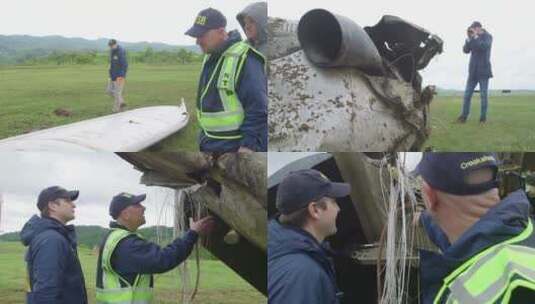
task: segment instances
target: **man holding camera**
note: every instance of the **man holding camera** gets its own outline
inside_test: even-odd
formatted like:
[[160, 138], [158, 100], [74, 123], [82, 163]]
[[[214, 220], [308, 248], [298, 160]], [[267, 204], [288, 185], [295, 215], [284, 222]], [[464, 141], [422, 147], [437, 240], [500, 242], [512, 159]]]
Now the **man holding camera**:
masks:
[[482, 24], [478, 21], [474, 21], [467, 31], [468, 36], [463, 47], [463, 52], [467, 54], [471, 54], [469, 65], [469, 73], [466, 85], [461, 116], [456, 120], [460, 123], [465, 123], [468, 117], [470, 110], [471, 97], [477, 84], [479, 83], [481, 99], [481, 104], [480, 123], [482, 124], [486, 122], [487, 109], [488, 105], [488, 90], [489, 78], [493, 77], [490, 60], [492, 42], [493, 38], [486, 30], [482, 28]]

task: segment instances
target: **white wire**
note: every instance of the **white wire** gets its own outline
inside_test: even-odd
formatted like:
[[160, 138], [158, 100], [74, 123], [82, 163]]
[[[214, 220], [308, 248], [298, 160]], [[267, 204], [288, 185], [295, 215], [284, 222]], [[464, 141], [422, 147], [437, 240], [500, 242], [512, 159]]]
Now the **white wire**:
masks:
[[[408, 291], [410, 280], [411, 259], [407, 259], [412, 255], [412, 249], [414, 244], [413, 229], [412, 225], [406, 225], [410, 221], [409, 214], [413, 214], [416, 206], [416, 197], [413, 190], [410, 185], [408, 177], [405, 173], [406, 155], [401, 152], [396, 159], [396, 163], [395, 167], [389, 167], [389, 189], [385, 186], [386, 182], [381, 178], [381, 187], [384, 199], [388, 196], [388, 200], [385, 199], [387, 214], [385, 248], [385, 259], [384, 282], [380, 300], [381, 304], [399, 304], [408, 302]], [[388, 190], [388, 194], [384, 193]]]

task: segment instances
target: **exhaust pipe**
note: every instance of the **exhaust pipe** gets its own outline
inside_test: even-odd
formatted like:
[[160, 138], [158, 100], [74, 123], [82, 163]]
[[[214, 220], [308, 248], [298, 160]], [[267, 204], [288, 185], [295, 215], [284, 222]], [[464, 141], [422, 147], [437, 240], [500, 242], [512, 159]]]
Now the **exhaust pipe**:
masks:
[[356, 23], [346, 17], [334, 14], [324, 9], [315, 9], [306, 13], [300, 20], [298, 26], [298, 39], [308, 59], [314, 64], [320, 67], [354, 67], [364, 71], [372, 75], [383, 75], [382, 59], [378, 51], [373, 42], [366, 32]]

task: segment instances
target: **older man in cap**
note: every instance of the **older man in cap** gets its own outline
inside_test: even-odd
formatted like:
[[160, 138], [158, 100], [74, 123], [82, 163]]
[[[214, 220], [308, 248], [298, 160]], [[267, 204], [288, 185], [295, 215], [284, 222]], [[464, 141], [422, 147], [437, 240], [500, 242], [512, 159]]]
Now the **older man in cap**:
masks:
[[226, 19], [219, 11], [212, 8], [208, 8], [200, 12], [193, 25], [185, 34], [196, 38], [196, 42], [205, 54], [197, 94], [197, 118], [202, 130], [199, 136], [200, 151], [221, 152], [236, 152], [267, 151], [267, 81], [264, 69], [265, 61], [264, 56], [249, 44], [243, 41], [238, 31], [226, 31]]
[[38, 197], [37, 206], [42, 216], [34, 215], [24, 226], [20, 234], [23, 245], [28, 247], [25, 258], [27, 269], [27, 293], [26, 302], [30, 304], [84, 304], [88, 302], [85, 286], [85, 282], [77, 252], [76, 233], [73, 225], [65, 225], [75, 218], [75, 206], [74, 201], [78, 198], [79, 192], [75, 190], [70, 191], [58, 186], [53, 186], [42, 190]]
[[479, 84], [481, 99], [480, 123], [485, 123], [487, 118], [488, 98], [488, 93], [489, 79], [493, 77], [490, 59], [493, 38], [492, 35], [485, 30], [480, 22], [474, 21], [467, 31], [468, 36], [463, 47], [463, 52], [470, 55], [469, 70], [469, 74], [467, 79], [463, 102], [462, 112], [458, 119], [458, 123], [465, 123], [470, 112], [470, 108], [471, 100], [475, 87]]
[[294, 303], [320, 304], [327, 303], [338, 303], [341, 295], [337, 287], [334, 268], [330, 259], [325, 239], [337, 232], [336, 221], [337, 215], [340, 210], [335, 199], [347, 196], [350, 192], [349, 184], [332, 182], [324, 175], [318, 171], [310, 169], [292, 172], [279, 184], [277, 192], [276, 207], [280, 213], [268, 223], [268, 302], [273, 304]]
[[199, 234], [203, 235], [208, 233], [213, 227], [213, 218], [209, 216], [194, 222], [190, 219], [190, 229], [182, 238], [178, 238], [164, 248], [146, 240], [136, 233], [137, 229], [145, 223], [144, 211], [145, 207], [141, 204], [146, 198], [146, 194], [136, 195], [121, 193], [112, 198], [108, 212], [115, 221], [110, 223], [111, 230], [104, 238], [101, 243], [97, 265], [96, 291], [97, 303], [134, 303], [138, 304], [151, 303], [153, 296], [153, 274], [167, 272], [186, 260], [198, 238]]
[[535, 303], [535, 237], [532, 220], [530, 216], [530, 204], [523, 190], [516, 190], [500, 201], [497, 176], [498, 170], [497, 161], [492, 153], [435, 153], [431, 152], [424, 155], [416, 170], [423, 180], [422, 192], [427, 210], [420, 219], [429, 237], [440, 248], [440, 253], [422, 250], [420, 256], [422, 303]]

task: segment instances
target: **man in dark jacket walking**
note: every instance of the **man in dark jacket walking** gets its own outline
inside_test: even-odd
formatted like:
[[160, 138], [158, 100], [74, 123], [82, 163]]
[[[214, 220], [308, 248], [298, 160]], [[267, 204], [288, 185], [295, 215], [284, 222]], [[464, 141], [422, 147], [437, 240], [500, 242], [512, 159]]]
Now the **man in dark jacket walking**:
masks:
[[530, 204], [523, 190], [514, 191], [501, 200], [498, 194], [497, 161], [491, 153], [426, 153], [415, 171], [423, 178], [422, 192], [427, 209], [420, 219], [429, 237], [439, 248], [440, 252], [420, 250], [420, 269], [421, 303], [509, 303], [520, 304], [535, 303], [535, 234], [533, 228], [533, 221], [530, 217]]
[[108, 83], [107, 93], [114, 98], [114, 105], [112, 109], [114, 113], [122, 110], [126, 105], [122, 96], [125, 84], [126, 75], [128, 68], [128, 64], [125, 51], [122, 47], [118, 45], [116, 39], [112, 39], [107, 43], [110, 48], [110, 62], [109, 75], [110, 79]]
[[336, 219], [339, 209], [335, 199], [349, 195], [350, 189], [348, 184], [331, 182], [323, 174], [318, 171], [310, 169], [292, 172], [279, 184], [277, 193], [276, 206], [280, 214], [270, 221], [268, 227], [268, 302], [272, 304], [322, 304], [327, 303], [334, 304], [339, 303], [342, 294], [338, 291], [333, 264], [330, 258], [330, 253], [325, 238], [336, 233]]
[[196, 222], [190, 221], [190, 229], [182, 238], [178, 238], [164, 248], [144, 239], [136, 233], [137, 229], [145, 223], [144, 212], [145, 208], [141, 203], [147, 195], [134, 195], [126, 193], [117, 194], [112, 200], [109, 209], [110, 214], [115, 221], [110, 223], [111, 230], [104, 238], [101, 243], [97, 265], [96, 289], [97, 303], [151, 303], [153, 296], [153, 274], [169, 271], [187, 259], [197, 241], [199, 234], [203, 235], [209, 233], [214, 223], [213, 217], [205, 217]]
[[24, 226], [21, 232], [21, 239], [24, 245], [28, 247], [25, 259], [27, 266], [28, 283], [27, 290], [27, 304], [87, 304], [87, 298], [84, 278], [77, 253], [76, 234], [73, 226], [65, 224], [74, 219], [74, 201], [79, 196], [79, 191], [68, 191], [58, 186], [54, 186], [45, 189], [39, 194], [37, 206], [41, 213], [41, 217], [34, 215]]
[[493, 36], [482, 28], [481, 22], [474, 21], [467, 31], [468, 38], [467, 38], [463, 47], [463, 53], [470, 54], [469, 73], [466, 85], [463, 102], [462, 112], [458, 119], [458, 123], [465, 123], [469, 115], [471, 100], [475, 87], [479, 83], [481, 102], [480, 123], [485, 123], [487, 118], [488, 98], [488, 93], [489, 79], [493, 77], [490, 59]]
[[197, 118], [202, 130], [199, 137], [200, 150], [212, 152], [236, 152], [267, 151], [267, 81], [264, 69], [265, 61], [264, 56], [250, 45], [242, 40], [238, 31], [226, 31], [226, 18], [217, 10], [209, 8], [200, 12], [196, 18], [193, 26], [185, 34], [196, 38], [196, 42], [205, 54], [197, 95]]

